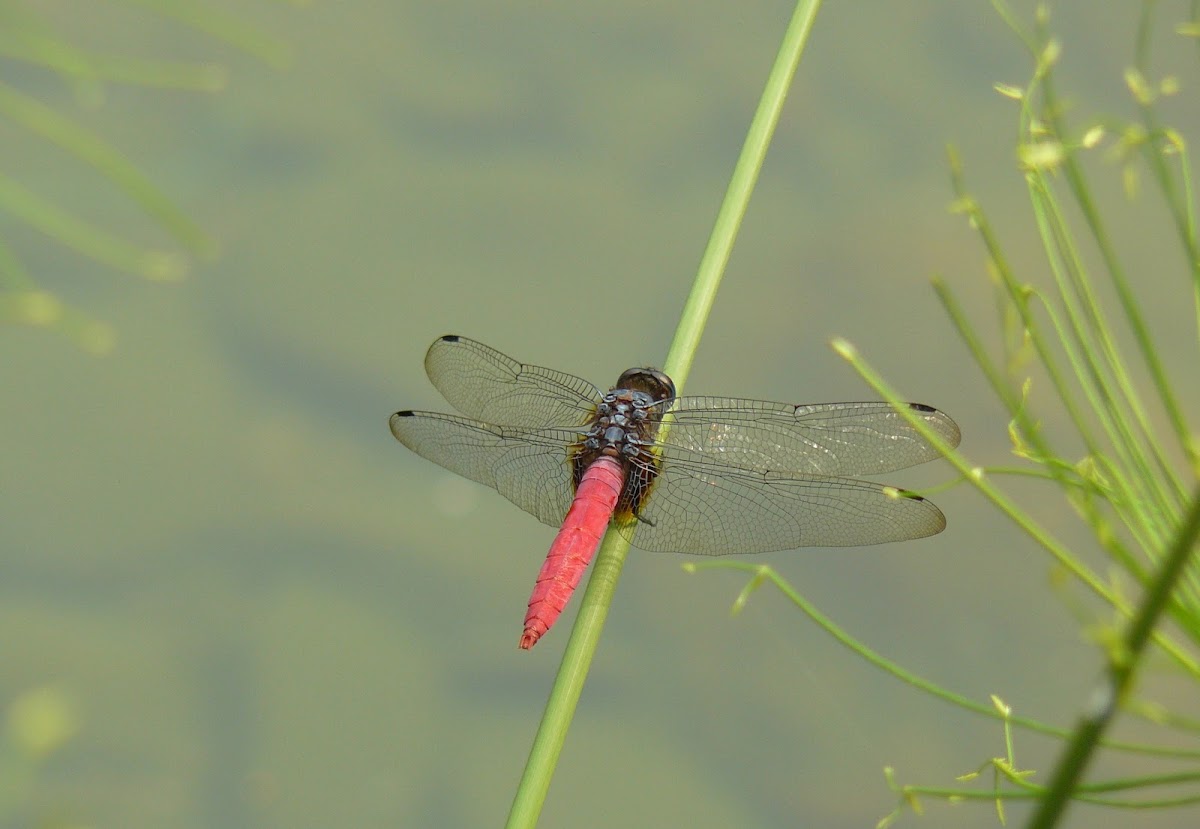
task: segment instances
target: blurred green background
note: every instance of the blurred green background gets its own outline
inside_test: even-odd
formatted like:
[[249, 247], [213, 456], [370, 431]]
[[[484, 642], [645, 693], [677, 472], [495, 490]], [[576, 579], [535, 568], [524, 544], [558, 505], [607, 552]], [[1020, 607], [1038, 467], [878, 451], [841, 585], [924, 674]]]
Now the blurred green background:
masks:
[[[13, 824], [163, 827], [497, 826], [506, 813], [575, 610], [529, 655], [515, 649], [528, 594], [552, 532], [496, 495], [409, 454], [390, 437], [385, 420], [397, 408], [446, 408], [422, 375], [424, 349], [442, 333], [468, 334], [516, 357], [610, 384], [628, 365], [660, 363], [791, 7], [790, 3], [322, 3], [302, 8], [256, 2], [225, 7], [293, 48], [291, 68], [279, 73], [190, 30], [132, 8], [78, 3], [58, 10], [79, 37], [112, 53], [219, 60], [231, 68], [230, 88], [215, 95], [110, 87], [103, 107], [83, 109], [53, 75], [10, 64], [10, 81], [106, 136], [220, 241], [224, 254], [176, 286], [142, 282], [91, 264], [4, 217], [0, 226], [44, 288], [117, 327], [118, 350], [94, 359], [54, 332], [6, 328], [0, 400], [0, 522], [3, 704], [48, 684], [76, 702], [80, 731], [54, 753], [12, 813]], [[819, 16], [687, 391], [808, 402], [871, 397], [826, 344], [834, 334], [850, 339], [909, 398], [947, 409], [963, 428], [963, 450], [980, 464], [1008, 464], [1007, 423], [959, 346], [927, 283], [938, 272], [986, 319], [991, 296], [976, 236], [953, 215], [943, 145], [953, 141], [1018, 266], [1043, 275], [1015, 159], [1016, 105], [992, 92], [993, 82], [1025, 84], [1030, 61], [987, 2], [828, 3]], [[895, 805], [880, 769], [895, 765], [900, 782], [944, 784], [1004, 751], [1000, 727], [937, 703], [864, 665], [766, 589], [733, 621], [728, 607], [744, 582], [734, 574], [684, 575], [680, 557], [633, 553], [543, 815], [542, 826], [870, 827]], [[971, 697], [999, 694], [1020, 713], [1069, 725], [1101, 663], [1049, 581], [1049, 561], [965, 487], [936, 496], [950, 523], [938, 538], [889, 547], [765, 555], [822, 609], [892, 659]], [[1063, 91], [1085, 116], [1133, 113], [1123, 82], [1139, 4], [1064, 4], [1053, 23], [1064, 39]], [[98, 175], [8, 124], [0, 133], [8, 174], [148, 246], [168, 243]], [[1096, 168], [1123, 218], [1119, 237], [1144, 257], [1167, 232], [1157, 211], [1120, 202], [1119, 170], [1097, 154]], [[1171, 263], [1137, 281], [1166, 341], [1189, 336]], [[1069, 507], [1029, 483], [1015, 489], [1055, 534], [1084, 540]], [[917, 826], [995, 826], [991, 805], [931, 805]], [[1057, 745], [1019, 732], [1018, 763], [1047, 773]], [[1073, 807], [1068, 826], [1130, 826], [1130, 813]], [[1169, 114], [1195, 136], [1194, 73]], [[950, 475], [935, 467], [890, 475], [890, 483], [925, 487]], [[1137, 814], [1138, 826], [1192, 826], [1195, 813]], [[1110, 757], [1099, 771], [1144, 774], [1146, 762]], [[1184, 691], [1167, 678], [1154, 687], [1159, 700]], [[1158, 737], [1124, 722], [1121, 736]]]

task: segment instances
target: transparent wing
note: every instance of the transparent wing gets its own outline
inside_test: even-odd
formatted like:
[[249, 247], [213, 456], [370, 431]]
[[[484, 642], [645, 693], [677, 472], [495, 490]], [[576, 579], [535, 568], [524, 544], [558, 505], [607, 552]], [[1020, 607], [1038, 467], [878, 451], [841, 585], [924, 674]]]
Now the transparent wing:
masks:
[[494, 488], [509, 500], [544, 523], [556, 527], [560, 525], [573, 498], [574, 490], [567, 446], [579, 437], [571, 430], [503, 427], [438, 413], [403, 411], [390, 416], [392, 434], [411, 450], [455, 473]]
[[[723, 466], [707, 456], [674, 450], [677, 454], [667, 459], [642, 507], [632, 540], [641, 549], [713, 555], [762, 552], [810, 546], [857, 546], [918, 538], [941, 532], [946, 522], [940, 511], [928, 500], [906, 497], [884, 484], [817, 475], [756, 471]], [[579, 437], [573, 430], [502, 427], [438, 413], [402, 411], [394, 414], [389, 422], [395, 438], [418, 454], [460, 475], [492, 487], [522, 509], [549, 526], [559, 527], [574, 495], [568, 446]], [[630, 526], [620, 530], [630, 536]]]
[[[672, 423], [663, 441], [665, 458], [671, 458], [679, 451], [709, 458], [722, 465], [759, 472], [787, 472], [818, 475], [869, 475], [901, 469], [937, 458], [939, 453], [886, 402], [860, 402], [801, 405], [734, 398], [697, 396], [679, 398], [675, 412], [667, 418]], [[945, 413], [921, 404], [908, 404], [911, 410], [952, 447], [960, 442], [959, 428]], [[691, 463], [703, 462], [698, 456]]]
[[428, 351], [425, 360], [426, 372], [432, 383], [452, 406], [467, 417], [504, 426], [520, 426], [528, 429], [546, 426], [579, 426], [589, 421], [601, 392], [586, 380], [553, 370], [522, 364], [487, 346], [461, 336], [449, 335], [436, 340]]
[[945, 528], [945, 516], [930, 502], [918, 497], [905, 497], [900, 490], [880, 484], [843, 478], [725, 467], [692, 455], [666, 460], [640, 512], [641, 520], [619, 527], [638, 548], [655, 551], [716, 555], [765, 552], [811, 546], [858, 546], [913, 539], [936, 534]]
[[[818, 546], [866, 545], [930, 536], [945, 528], [945, 518], [932, 503], [881, 484], [844, 477], [888, 472], [932, 460], [938, 453], [886, 402], [801, 405], [722, 397], [684, 397], [668, 417], [669, 431], [661, 440], [663, 466], [638, 512], [643, 521], [620, 528], [643, 549], [719, 555]], [[400, 411], [391, 418], [392, 433], [410, 449], [452, 471], [491, 487], [547, 525], [559, 526], [573, 498], [571, 452], [594, 415], [600, 391], [582, 378], [520, 363], [465, 337], [445, 336], [430, 346], [425, 365], [432, 383], [464, 417], [425, 412]], [[908, 407], [951, 446], [959, 443], [959, 429], [945, 413], [917, 403]]]

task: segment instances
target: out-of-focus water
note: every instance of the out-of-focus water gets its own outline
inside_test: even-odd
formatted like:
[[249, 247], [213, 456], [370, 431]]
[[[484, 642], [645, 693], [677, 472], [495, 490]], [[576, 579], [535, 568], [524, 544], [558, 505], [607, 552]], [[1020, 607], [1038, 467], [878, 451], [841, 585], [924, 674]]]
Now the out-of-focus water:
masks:
[[[50, 757], [18, 814], [106, 827], [498, 826], [506, 813], [576, 607], [531, 654], [516, 651], [526, 599], [552, 532], [490, 491], [459, 481], [400, 447], [385, 424], [396, 408], [445, 408], [421, 371], [425, 347], [441, 333], [469, 334], [514, 356], [609, 384], [628, 365], [660, 364], [790, 9], [787, 3], [577, 3], [553, 6], [478, 4], [240, 4], [230, 10], [292, 44], [294, 65], [279, 73], [140, 11], [87, 7], [92, 45], [117, 54], [219, 59], [231, 66], [231, 89], [217, 96], [113, 88], [101, 109], [80, 112], [52, 78], [23, 70], [28, 89], [108, 137], [220, 240], [224, 253], [178, 285], [144, 284], [63, 252], [6, 219], [4, 228], [43, 286], [118, 328], [118, 351], [99, 360], [45, 331], [8, 329], [0, 385], [0, 617], [3, 702], [49, 683], [76, 701], [81, 731]], [[909, 397], [945, 409], [962, 425], [964, 450], [981, 464], [1009, 464], [1005, 418], [968, 362], [927, 283], [937, 272], [991, 325], [981, 246], [950, 204], [944, 144], [954, 142], [1014, 261], [1033, 280], [1044, 276], [1014, 152], [1018, 106], [992, 92], [993, 83], [1026, 84], [1028, 59], [987, 3], [828, 4], [819, 17], [687, 390], [811, 403], [872, 396], [825, 343], [846, 336]], [[727, 610], [743, 583], [734, 574], [683, 575], [679, 557], [633, 553], [545, 810], [542, 826], [870, 827], [894, 805], [880, 770], [891, 764], [902, 782], [944, 785], [1004, 750], [1000, 727], [940, 705], [865, 665], [765, 589], [732, 621]], [[764, 557], [851, 631], [903, 665], [980, 701], [998, 693], [1021, 713], [1069, 724], [1100, 662], [1047, 583], [1048, 559], [963, 487], [936, 496], [950, 527], [935, 539], [881, 548], [783, 553]], [[1121, 74], [1132, 48], [1132, 10], [1064, 12], [1063, 91], [1083, 113], [1131, 114]], [[6, 172], [145, 245], [165, 241], [93, 172], [6, 126]], [[990, 805], [932, 806], [919, 826], [993, 826]], [[1067, 506], [1026, 486], [1039, 518], [1069, 540], [1082, 538]], [[1133, 262], [1163, 236], [1159, 215], [1118, 230]], [[1147, 272], [1138, 280], [1151, 312], [1172, 310], [1181, 285]], [[1023, 733], [1017, 743], [1022, 767], [1049, 770], [1055, 747]], [[1076, 811], [1077, 826], [1123, 826], [1128, 814]], [[888, 478], [914, 488], [949, 477], [931, 466]], [[1096, 171], [1115, 193], [1119, 172], [1097, 156]], [[1171, 813], [1137, 819], [1147, 826], [1189, 825]], [[1176, 107], [1179, 127], [1196, 129], [1196, 112]]]

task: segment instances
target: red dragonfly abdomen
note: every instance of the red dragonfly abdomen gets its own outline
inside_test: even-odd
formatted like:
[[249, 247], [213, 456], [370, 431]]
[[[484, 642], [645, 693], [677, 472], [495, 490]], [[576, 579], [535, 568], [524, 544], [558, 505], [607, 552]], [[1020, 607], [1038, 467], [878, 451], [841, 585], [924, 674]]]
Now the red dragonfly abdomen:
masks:
[[619, 462], [608, 455], [600, 455], [585, 471], [577, 488], [575, 497], [552, 544], [539, 574], [530, 598], [519, 647], [528, 650], [544, 635], [555, 622], [572, 595], [597, 549], [613, 514], [623, 487], [625, 474]]

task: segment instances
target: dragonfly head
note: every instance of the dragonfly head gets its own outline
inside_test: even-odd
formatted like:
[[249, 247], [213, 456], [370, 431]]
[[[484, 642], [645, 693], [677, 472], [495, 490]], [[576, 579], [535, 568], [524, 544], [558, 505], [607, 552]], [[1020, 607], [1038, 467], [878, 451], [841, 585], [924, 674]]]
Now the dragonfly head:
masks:
[[664, 372], [650, 368], [631, 368], [622, 373], [617, 382], [616, 388], [629, 389], [646, 393], [657, 403], [675, 398], [675, 387], [673, 382]]

